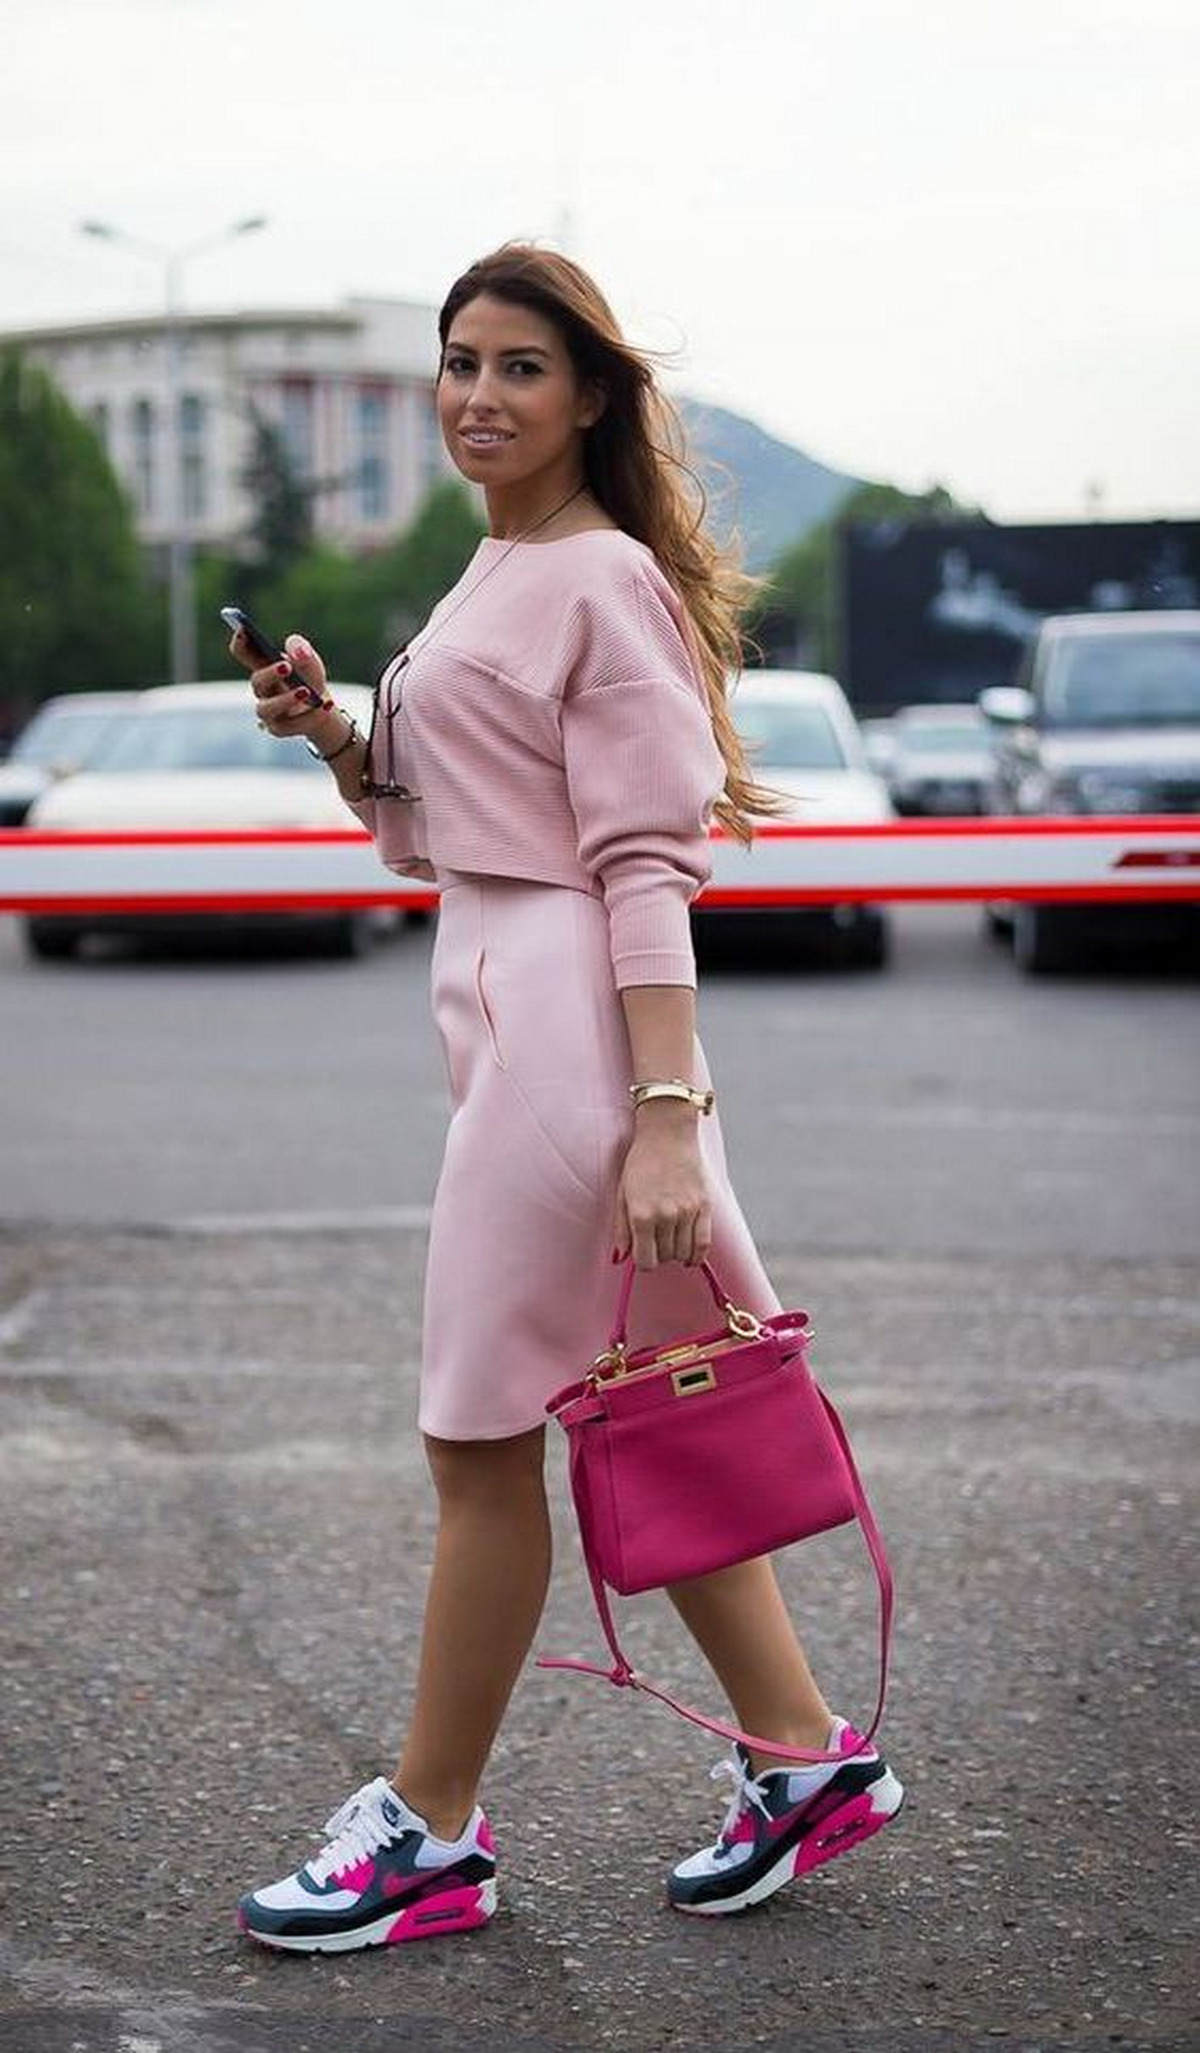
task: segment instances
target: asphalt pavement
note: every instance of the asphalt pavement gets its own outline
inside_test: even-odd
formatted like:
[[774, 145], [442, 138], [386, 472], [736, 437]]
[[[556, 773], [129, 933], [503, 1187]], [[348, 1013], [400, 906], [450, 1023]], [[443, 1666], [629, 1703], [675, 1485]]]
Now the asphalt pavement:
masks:
[[[795, 950], [724, 952], [702, 971], [697, 1021], [717, 1088], [730, 1168], [754, 1231], [773, 1244], [938, 1253], [1156, 1255], [1196, 1247], [1200, 1199], [1200, 963], [1153, 955], [1060, 978], [1023, 979], [968, 905], [895, 907], [894, 963], [886, 972], [830, 972]], [[113, 951], [78, 964], [26, 962], [12, 922], [0, 919], [0, 1018], [4, 1049], [0, 1220], [104, 1226], [167, 1222], [256, 1226], [299, 1216], [418, 1226], [426, 1219], [444, 1142], [448, 1084], [428, 1005], [432, 927], [410, 928], [363, 963], [196, 952], [149, 960]]]
[[[656, 1707], [592, 1681], [529, 1668], [496, 1753], [486, 1792], [501, 1854], [501, 1910], [482, 1934], [345, 1957], [278, 1957], [253, 1947], [232, 1924], [236, 1895], [301, 1859], [347, 1791], [394, 1762], [410, 1685], [434, 1515], [414, 1430], [424, 1232], [420, 1221], [291, 1217], [264, 1231], [179, 1216], [111, 1223], [20, 1217], [12, 1203], [0, 1244], [0, 1519], [6, 1568], [2, 1656], [0, 2045], [12, 2053], [382, 2053], [387, 2049], [854, 2049], [1194, 2047], [1200, 2043], [1195, 1986], [1196, 1456], [1200, 1410], [1200, 1267], [1169, 1206], [1130, 1236], [1135, 1251], [1011, 1247], [850, 1245], [848, 1233], [759, 1234], [779, 1294], [812, 1313], [812, 1366], [843, 1409], [894, 1561], [899, 1610], [885, 1747], [910, 1796], [893, 1828], [741, 1919], [691, 1922], [665, 1906], [665, 1868], [712, 1835], [724, 1802], [706, 1773], [722, 1749]], [[782, 1558], [784, 1582], [826, 1692], [841, 1711], [866, 1716], [873, 1687], [873, 1585], [861, 1541], [845, 1528]], [[556, 1443], [551, 1444], [558, 1563], [540, 1649], [593, 1657], [597, 1641]], [[622, 1610], [637, 1664], [692, 1697], [714, 1700], [667, 1604], [648, 1597]], [[955, 1038], [932, 1007], [928, 1060], [955, 1079]]]

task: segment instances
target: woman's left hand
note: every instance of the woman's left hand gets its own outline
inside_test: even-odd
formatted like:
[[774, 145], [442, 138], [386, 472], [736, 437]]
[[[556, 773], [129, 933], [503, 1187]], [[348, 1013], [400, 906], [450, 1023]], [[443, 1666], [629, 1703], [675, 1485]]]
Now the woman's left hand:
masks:
[[619, 1260], [632, 1252], [636, 1268], [649, 1269], [676, 1259], [692, 1267], [708, 1256], [712, 1240], [712, 1209], [697, 1130], [697, 1114], [690, 1109], [656, 1105], [638, 1109], [639, 1125], [620, 1174], [615, 1214], [613, 1246]]

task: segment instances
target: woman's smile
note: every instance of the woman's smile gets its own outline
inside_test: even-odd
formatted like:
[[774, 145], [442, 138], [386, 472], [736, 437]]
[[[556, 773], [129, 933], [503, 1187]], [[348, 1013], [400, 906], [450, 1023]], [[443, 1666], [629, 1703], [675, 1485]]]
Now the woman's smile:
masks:
[[477, 428], [466, 428], [460, 432], [460, 437], [471, 449], [483, 449], [495, 447], [514, 439], [512, 433], [505, 431]]

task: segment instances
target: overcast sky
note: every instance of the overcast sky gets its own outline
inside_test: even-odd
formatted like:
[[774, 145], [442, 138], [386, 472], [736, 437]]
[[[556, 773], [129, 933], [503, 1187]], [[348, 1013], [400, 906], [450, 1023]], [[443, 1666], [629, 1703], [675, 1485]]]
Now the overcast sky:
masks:
[[357, 292], [439, 301], [471, 259], [514, 234], [561, 246], [594, 273], [631, 340], [675, 352], [664, 384], [729, 406], [832, 465], [920, 489], [937, 480], [1002, 519], [1078, 518], [1094, 482], [1106, 517], [1200, 513], [1200, 145], [1200, 6], [1185, 0], [684, 0], [447, 0], [7, 0], [0, 82], [0, 327], [154, 310], [162, 290], [156, 267], [76, 233], [80, 217], [99, 217], [158, 243], [187, 243], [252, 212], [270, 217], [266, 231], [194, 260], [185, 287], [193, 309], [325, 305]]

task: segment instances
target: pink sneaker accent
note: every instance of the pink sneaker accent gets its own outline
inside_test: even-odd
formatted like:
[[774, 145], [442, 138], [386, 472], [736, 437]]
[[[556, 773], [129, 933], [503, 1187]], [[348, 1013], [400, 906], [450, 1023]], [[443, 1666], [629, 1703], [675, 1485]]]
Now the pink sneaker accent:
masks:
[[477, 1886], [447, 1891], [435, 1897], [426, 1898], [402, 1911], [386, 1934], [386, 1943], [404, 1943], [444, 1933], [456, 1933], [474, 1929], [487, 1923], [490, 1914], [484, 1905], [482, 1888]]
[[390, 1899], [405, 1895], [410, 1895], [425, 1886], [428, 1878], [426, 1873], [418, 1871], [409, 1874], [386, 1873], [381, 1880], [381, 1891], [384, 1897]]
[[793, 1871], [794, 1877], [805, 1874], [869, 1837], [889, 1822], [890, 1813], [875, 1808], [867, 1790], [847, 1801], [834, 1801], [823, 1818], [818, 1812], [797, 1851]]

